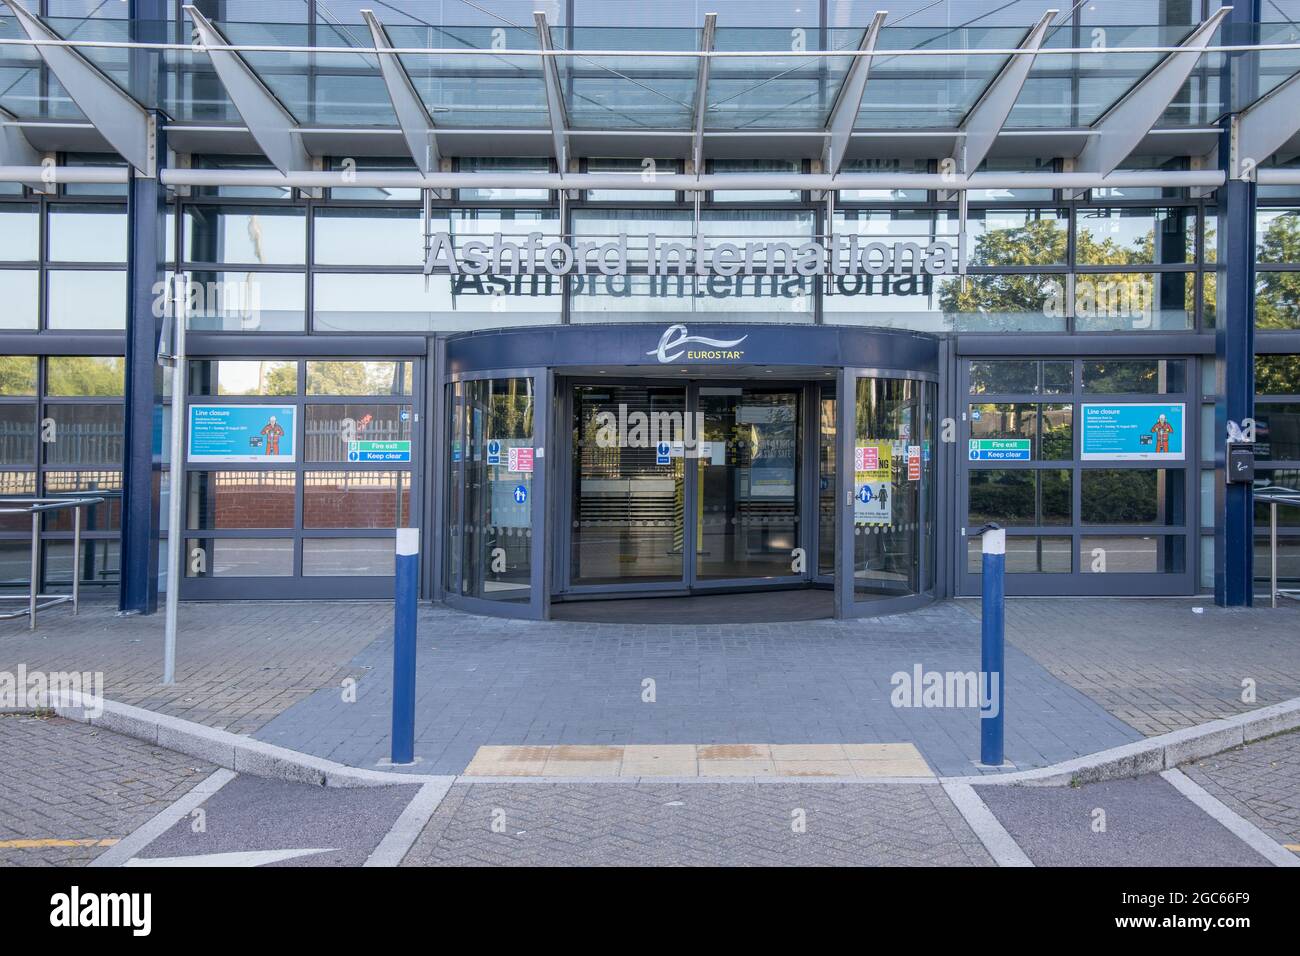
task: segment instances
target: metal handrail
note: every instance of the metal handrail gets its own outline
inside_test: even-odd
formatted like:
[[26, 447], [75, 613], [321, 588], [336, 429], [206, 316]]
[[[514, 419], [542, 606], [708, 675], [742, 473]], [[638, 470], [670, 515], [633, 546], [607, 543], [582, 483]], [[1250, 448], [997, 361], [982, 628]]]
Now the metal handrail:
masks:
[[[106, 502], [103, 496], [44, 498], [26, 497], [0, 498], [0, 515], [15, 514], [30, 514], [32, 519], [31, 558], [31, 581], [27, 595], [0, 595], [0, 600], [25, 600], [28, 606], [26, 610], [0, 613], [0, 620], [16, 618], [26, 613], [29, 617], [29, 630], [35, 630], [37, 612], [63, 603], [72, 602], [74, 616], [79, 612], [79, 570], [82, 508]], [[40, 594], [41, 564], [40, 541], [41, 519], [45, 513], [73, 508], [74, 527], [71, 595]]]
[[1277, 516], [1278, 504], [1300, 507], [1300, 491], [1282, 486], [1274, 486], [1270, 485], [1258, 490], [1254, 494], [1254, 500], [1270, 503], [1270, 591], [1271, 607], [1276, 608], [1279, 594], [1295, 599], [1300, 599], [1300, 589], [1278, 589]]

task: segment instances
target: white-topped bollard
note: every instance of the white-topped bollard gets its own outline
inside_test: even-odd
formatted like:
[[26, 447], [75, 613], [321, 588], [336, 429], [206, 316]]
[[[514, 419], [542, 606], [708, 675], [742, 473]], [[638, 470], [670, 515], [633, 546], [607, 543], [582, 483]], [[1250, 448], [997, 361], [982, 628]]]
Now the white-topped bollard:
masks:
[[989, 524], [976, 533], [981, 535], [982, 551], [981, 666], [981, 764], [999, 767], [1004, 763], [1004, 647], [1005, 565], [1006, 531], [996, 524]]
[[394, 765], [414, 763], [414, 743], [416, 639], [416, 610], [418, 590], [419, 530], [415, 528], [398, 528], [396, 534], [395, 579], [393, 698], [391, 760]]

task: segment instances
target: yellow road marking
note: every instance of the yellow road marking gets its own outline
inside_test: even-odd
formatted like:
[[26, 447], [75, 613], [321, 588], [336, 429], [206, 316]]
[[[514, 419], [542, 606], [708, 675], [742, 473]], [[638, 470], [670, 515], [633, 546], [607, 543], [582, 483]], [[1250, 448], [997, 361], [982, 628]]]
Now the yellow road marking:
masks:
[[17, 839], [0, 841], [0, 849], [25, 849], [71, 847], [110, 847], [118, 843], [120, 838], [89, 838], [87, 839]]
[[1284, 848], [1290, 851], [1300, 853], [1300, 844], [1283, 844]]

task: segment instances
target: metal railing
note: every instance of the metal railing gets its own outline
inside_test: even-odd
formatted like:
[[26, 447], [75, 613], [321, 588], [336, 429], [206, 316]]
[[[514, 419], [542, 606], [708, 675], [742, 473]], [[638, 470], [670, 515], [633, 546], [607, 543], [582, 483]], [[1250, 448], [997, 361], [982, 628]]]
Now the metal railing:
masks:
[[1282, 595], [1294, 599], [1300, 600], [1300, 588], [1278, 589], [1278, 505], [1300, 507], [1300, 491], [1279, 486], [1269, 486], [1255, 492], [1254, 497], [1255, 502], [1268, 502], [1270, 509], [1270, 595], [1271, 607], [1276, 608], [1278, 595]]
[[[30, 514], [32, 531], [30, 564], [31, 580], [27, 595], [0, 595], [0, 600], [18, 600], [27, 602], [27, 609], [0, 613], [0, 620], [16, 618], [26, 613], [29, 617], [29, 630], [35, 630], [37, 611], [47, 609], [68, 602], [72, 603], [74, 616], [79, 612], [79, 594], [80, 574], [78, 568], [83, 508], [103, 503], [106, 498], [99, 496], [36, 498], [0, 498], [0, 515]], [[73, 509], [73, 531], [72, 589], [70, 594], [40, 594], [41, 568], [40, 536], [42, 516], [46, 513], [68, 509]]]

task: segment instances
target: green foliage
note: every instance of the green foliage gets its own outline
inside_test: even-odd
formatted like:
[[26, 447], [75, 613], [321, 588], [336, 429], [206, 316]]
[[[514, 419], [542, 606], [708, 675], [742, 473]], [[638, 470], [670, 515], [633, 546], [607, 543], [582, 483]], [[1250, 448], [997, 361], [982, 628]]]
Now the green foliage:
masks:
[[35, 396], [37, 387], [37, 358], [28, 356], [0, 355], [0, 395], [11, 396]]
[[47, 359], [47, 394], [58, 396], [80, 396], [115, 397], [124, 395], [124, 359], [116, 357], [58, 356]]

